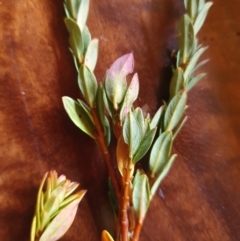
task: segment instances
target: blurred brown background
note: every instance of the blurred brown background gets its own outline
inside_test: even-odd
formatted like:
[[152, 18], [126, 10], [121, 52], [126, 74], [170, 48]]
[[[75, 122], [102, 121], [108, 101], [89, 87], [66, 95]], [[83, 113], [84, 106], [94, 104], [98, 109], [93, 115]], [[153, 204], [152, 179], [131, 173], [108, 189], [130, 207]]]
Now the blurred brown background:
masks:
[[[74, 224], [62, 241], [95, 241], [100, 240], [101, 229], [113, 230], [113, 221], [107, 195], [107, 187], [106, 170], [95, 143], [73, 125], [62, 108], [61, 97], [67, 95], [76, 98], [78, 94], [77, 77], [72, 58], [68, 49], [68, 34], [63, 22], [64, 13], [62, 0], [33, 0], [29, 1], [17, 0], [0, 1], [0, 241], [27, 241], [39, 183], [44, 173], [52, 168], [65, 174], [72, 180], [79, 181], [88, 192], [81, 204]], [[163, 183], [149, 210], [140, 241], [240, 241], [240, 98], [239, 92], [240, 88], [240, 0], [215, 0], [205, 24], [199, 36], [200, 43], [211, 46], [204, 56], [212, 60], [200, 70], [209, 73], [189, 94], [188, 122], [176, 140], [174, 149], [179, 155], [170, 173]], [[135, 70], [139, 73], [141, 85], [139, 105], [148, 104], [152, 113], [158, 108], [162, 99], [168, 97], [167, 91], [170, 75], [170, 63], [169, 52], [176, 47], [176, 25], [183, 11], [183, 0], [92, 0], [88, 22], [92, 36], [100, 39], [100, 51], [96, 74], [100, 81], [103, 77], [106, 70], [117, 57], [132, 51], [136, 62]]]

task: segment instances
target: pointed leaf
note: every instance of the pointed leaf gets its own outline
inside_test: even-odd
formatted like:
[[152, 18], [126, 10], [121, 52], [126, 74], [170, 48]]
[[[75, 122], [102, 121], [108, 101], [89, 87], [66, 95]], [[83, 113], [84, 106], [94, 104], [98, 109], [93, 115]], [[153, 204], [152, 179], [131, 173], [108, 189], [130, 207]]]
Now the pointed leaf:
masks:
[[135, 184], [133, 188], [133, 192], [132, 196], [133, 206], [138, 218], [138, 222], [141, 223], [143, 222], [145, 216], [149, 205], [150, 199], [150, 191], [148, 179], [146, 175], [145, 174], [141, 174], [143, 175], [138, 176], [135, 182]]
[[142, 140], [141, 141], [140, 145], [138, 149], [134, 155], [133, 158], [132, 162], [135, 163], [141, 159], [147, 152], [150, 148], [151, 146], [156, 133], [157, 128], [154, 128], [152, 129], [146, 133]]
[[184, 90], [182, 91], [181, 91], [171, 100], [166, 109], [165, 115], [164, 118], [164, 130], [169, 131], [173, 130], [180, 120], [181, 119], [185, 109], [187, 97], [187, 94], [185, 90]]
[[107, 72], [105, 80], [105, 88], [107, 95], [109, 99], [113, 104], [115, 109], [118, 109], [118, 105], [123, 99], [126, 92], [127, 88], [126, 76], [131, 73], [132, 73], [134, 64], [133, 55], [130, 53], [119, 58], [115, 61]]
[[208, 12], [210, 8], [213, 4], [213, 2], [208, 2], [203, 5], [205, 6], [203, 6], [198, 14], [194, 23], [194, 32], [196, 36], [198, 32], [201, 28], [207, 16]]
[[114, 118], [114, 109], [113, 105], [109, 99], [108, 99], [105, 89], [103, 89], [103, 97], [104, 105], [107, 111], [111, 118]]
[[170, 99], [172, 99], [180, 90], [184, 89], [184, 75], [183, 70], [179, 67], [175, 70], [170, 83]]
[[131, 81], [124, 98], [123, 105], [123, 106], [127, 106], [127, 107], [131, 108], [132, 105], [135, 100], [137, 99], [139, 91], [139, 82], [138, 75], [139, 74], [135, 73]]
[[186, 13], [181, 19], [179, 24], [178, 31], [178, 44], [181, 58], [180, 65], [183, 64], [185, 65], [187, 62], [192, 50], [194, 39], [194, 32], [191, 20]]
[[84, 47], [82, 36], [81, 32], [78, 25], [77, 25], [75, 21], [74, 21], [70, 18], [65, 18], [64, 21], [67, 28], [70, 34], [69, 42], [72, 50], [76, 58], [81, 61], [82, 59], [82, 58]]
[[45, 230], [41, 236], [39, 241], [55, 241], [62, 237], [65, 234], [72, 224], [75, 217], [77, 211], [78, 205], [80, 202], [85, 193], [83, 193], [83, 195], [77, 199], [75, 200], [63, 209], [50, 223]]
[[31, 241], [35, 241], [36, 231], [36, 225], [37, 219], [36, 221], [36, 217], [35, 215], [32, 221], [31, 227], [30, 240]]
[[87, 19], [89, 10], [89, 2], [91, 1], [87, 0], [81, 0], [80, 3], [80, 4], [77, 15], [77, 23], [79, 26], [81, 30], [83, 30], [86, 24]]
[[114, 240], [110, 234], [105, 230], [102, 232], [101, 241], [114, 241]]
[[124, 174], [124, 169], [127, 167], [129, 159], [129, 149], [128, 145], [124, 142], [123, 137], [122, 135], [121, 135], [118, 141], [117, 145], [116, 154], [118, 169], [121, 175], [123, 176]]
[[205, 4], [205, 0], [198, 0], [198, 13], [199, 13]]
[[158, 137], [153, 146], [150, 154], [149, 167], [151, 174], [152, 177], [161, 170], [167, 161], [169, 157], [172, 145], [172, 133], [170, 132], [164, 132]]
[[94, 71], [97, 61], [98, 55], [98, 43], [99, 43], [98, 39], [94, 39], [89, 43], [86, 53], [84, 63], [91, 71]]
[[173, 136], [173, 140], [174, 140], [182, 128], [186, 122], [188, 118], [186, 115], [185, 117], [181, 123], [177, 128]]
[[193, 73], [197, 70], [208, 62], [209, 62], [209, 59], [206, 59], [202, 61], [195, 66], [192, 72]]
[[89, 44], [91, 40], [91, 35], [89, 30], [87, 26], [85, 26], [82, 32], [82, 36], [84, 45], [84, 56], [86, 52]]
[[79, 8], [80, 0], [65, 0], [66, 6], [70, 15], [71, 15], [71, 18], [76, 19], [77, 17], [77, 13]]
[[124, 122], [123, 129], [123, 136], [125, 143], [127, 143], [129, 146], [129, 157], [132, 159], [133, 156], [137, 150], [140, 144], [141, 138], [142, 136], [141, 131], [139, 127], [139, 125], [136, 119], [132, 113], [130, 111]]
[[155, 129], [153, 128], [158, 127], [159, 123], [164, 111], [165, 107], [165, 105], [162, 105], [155, 114], [153, 118], [150, 123], [150, 129]]
[[137, 107], [133, 112], [134, 115], [140, 127], [140, 128], [143, 132], [144, 133], [145, 133], [144, 128], [145, 130], [145, 123], [142, 109], [139, 107]]
[[81, 91], [86, 100], [86, 101], [90, 107], [93, 107], [97, 92], [97, 89], [98, 87], [96, 78], [94, 74], [87, 66], [83, 65], [82, 65], [80, 69], [80, 72], [78, 76], [78, 84]]
[[192, 21], [193, 23], [197, 15], [198, 10], [198, 6], [197, 1], [199, 0], [191, 0], [189, 1], [188, 2], [187, 11], [189, 14]]
[[159, 186], [162, 181], [167, 175], [174, 161], [177, 156], [175, 153], [174, 155], [172, 155], [168, 162], [166, 164], [161, 172], [154, 183], [151, 189], [151, 199], [153, 196], [156, 192]]
[[72, 120], [77, 127], [78, 127], [84, 132], [94, 139], [95, 139], [94, 134], [95, 127], [92, 121], [89, 117], [89, 113], [86, 113], [86, 110], [79, 104], [75, 101], [69, 97], [64, 97], [62, 98], [64, 107], [71, 120]]
[[204, 73], [200, 74], [192, 78], [189, 82], [186, 87], [187, 92], [188, 91], [199, 82], [202, 78], [206, 76], [206, 75], [207, 74]]
[[201, 47], [203, 48], [198, 49], [195, 53], [191, 58], [188, 63], [184, 73], [184, 78], [186, 83], [188, 83], [189, 79], [190, 78], [192, 73], [193, 73], [194, 67], [196, 66], [197, 62], [202, 54], [205, 52], [208, 47]]

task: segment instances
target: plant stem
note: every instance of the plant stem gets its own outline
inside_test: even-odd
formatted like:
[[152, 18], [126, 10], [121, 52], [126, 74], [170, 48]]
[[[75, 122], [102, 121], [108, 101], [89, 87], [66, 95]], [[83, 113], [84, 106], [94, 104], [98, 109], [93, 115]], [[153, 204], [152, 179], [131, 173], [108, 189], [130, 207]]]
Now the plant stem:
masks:
[[110, 178], [111, 178], [112, 183], [115, 194], [119, 202], [120, 198], [120, 189], [118, 181], [116, 175], [115, 171], [111, 162], [111, 159], [107, 145], [106, 145], [104, 136], [102, 126], [99, 120], [95, 107], [93, 107], [92, 109], [91, 107], [91, 112], [96, 128], [97, 131], [95, 135], [97, 143], [99, 144], [100, 148], [107, 166]]
[[131, 177], [131, 161], [129, 158], [129, 161], [125, 171], [124, 186], [122, 198], [121, 209], [121, 241], [128, 241], [128, 228], [129, 224], [127, 211], [129, 203], [129, 185]]
[[138, 222], [135, 227], [134, 231], [134, 235], [131, 240], [132, 241], [138, 241], [139, 237], [142, 227], [142, 223]]

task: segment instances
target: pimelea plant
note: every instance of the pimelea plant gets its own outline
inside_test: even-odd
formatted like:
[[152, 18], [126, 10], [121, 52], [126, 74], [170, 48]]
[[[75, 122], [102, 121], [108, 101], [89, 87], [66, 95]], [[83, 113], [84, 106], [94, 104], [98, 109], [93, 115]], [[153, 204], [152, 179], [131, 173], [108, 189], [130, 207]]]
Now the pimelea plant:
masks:
[[[197, 35], [205, 20], [212, 3], [204, 0], [184, 0], [186, 12], [180, 20], [178, 28], [178, 50], [176, 56], [176, 66], [173, 66], [173, 73], [170, 85], [170, 97], [168, 101], [164, 101], [153, 117], [144, 112], [142, 108], [134, 106], [134, 102], [138, 98], [139, 90], [139, 81], [137, 73], [133, 74], [134, 70], [134, 59], [132, 53], [126, 54], [116, 60], [108, 70], [102, 81], [97, 81], [94, 72], [98, 57], [98, 40], [92, 38], [86, 23], [89, 9], [89, 0], [65, 0], [64, 5], [66, 16], [64, 21], [69, 33], [69, 40], [70, 48], [78, 75], [78, 84], [83, 98], [75, 100], [69, 97], [62, 97], [64, 107], [67, 113], [76, 126], [97, 142], [108, 169], [109, 177], [109, 195], [116, 221], [116, 234], [114, 239], [105, 229], [102, 233], [101, 241], [137, 241], [150, 203], [160, 184], [168, 173], [177, 155], [172, 153], [172, 145], [177, 135], [187, 120], [186, 112], [188, 91], [206, 74], [202, 73], [197, 75], [195, 73], [198, 68], [207, 62], [207, 60], [197, 61], [207, 48], [198, 43]], [[38, 207], [32, 224], [36, 226], [31, 241], [38, 240], [39, 236], [44, 230], [54, 230], [51, 225], [59, 211], [50, 213], [48, 204], [43, 204], [42, 212], [47, 211], [47, 222], [43, 214], [38, 214]], [[148, 170], [138, 169], [136, 165], [143, 157], [150, 152]], [[111, 141], [112, 132], [117, 140], [115, 157], [111, 156], [108, 147]], [[49, 236], [45, 238], [40, 237], [39, 241], [54, 241], [58, 239]], [[85, 193], [81, 193], [76, 196], [75, 207]], [[47, 201], [48, 195], [44, 194], [43, 200]]]

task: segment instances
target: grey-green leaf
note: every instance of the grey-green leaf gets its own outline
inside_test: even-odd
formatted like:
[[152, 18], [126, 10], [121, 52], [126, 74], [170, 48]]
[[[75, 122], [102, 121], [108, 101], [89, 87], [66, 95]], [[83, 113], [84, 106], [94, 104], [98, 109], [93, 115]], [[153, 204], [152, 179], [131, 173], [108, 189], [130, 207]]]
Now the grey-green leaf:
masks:
[[81, 61], [82, 59], [83, 52], [84, 50], [84, 46], [81, 32], [79, 27], [76, 23], [75, 21], [74, 21], [70, 18], [65, 18], [64, 21], [67, 28], [70, 34], [69, 42], [72, 50], [76, 58]]
[[94, 134], [95, 127], [92, 121], [89, 117], [89, 113], [86, 113], [86, 110], [78, 103], [69, 97], [64, 97], [62, 98], [64, 107], [71, 120], [75, 123], [74, 124], [78, 127], [84, 132], [94, 139], [95, 139]]
[[180, 65], [183, 64], [185, 65], [187, 62], [192, 50], [194, 39], [194, 32], [191, 20], [186, 13], [181, 19], [179, 24], [178, 31], [178, 43], [180, 54]]
[[155, 114], [150, 123], [150, 129], [152, 129], [156, 127], [158, 127], [160, 120], [164, 112], [165, 106], [166, 105], [162, 105]]
[[93, 39], [89, 44], [87, 49], [84, 61], [84, 64], [92, 71], [94, 71], [97, 61], [98, 57], [98, 46], [99, 42], [98, 39]]
[[151, 188], [151, 199], [153, 196], [156, 192], [159, 186], [162, 181], [167, 175], [169, 171], [170, 170], [173, 163], [177, 156], [175, 153], [174, 155], [172, 155], [168, 162], [165, 165], [163, 169], [155, 181], [152, 187]]
[[140, 128], [138, 123], [135, 117], [132, 113], [133, 112], [129, 112], [124, 122], [123, 127], [123, 134], [124, 142], [128, 144], [129, 146], [129, 157], [132, 159], [133, 156], [139, 147], [142, 136]]
[[111, 118], [114, 118], [114, 109], [113, 105], [110, 100], [109, 100], [107, 95], [105, 89], [103, 89], [103, 99], [105, 107], [107, 111]]
[[97, 92], [98, 85], [97, 82], [96, 78], [94, 74], [87, 66], [83, 65], [84, 66], [81, 66], [79, 75], [78, 76], [78, 81], [79, 87], [82, 93], [90, 107], [93, 107]]
[[186, 122], [188, 118], [186, 115], [185, 117], [181, 123], [177, 128], [175, 132], [174, 131], [173, 140], [174, 140], [182, 128]]
[[181, 91], [171, 100], [166, 109], [166, 110], [164, 118], [164, 130], [172, 131], [174, 128], [178, 123], [182, 117], [185, 109], [187, 98], [187, 93], [184, 89], [183, 91]]
[[156, 129], [157, 129], [156, 127], [152, 129], [146, 133], [141, 141], [140, 145], [138, 149], [134, 155], [133, 158], [132, 162], [135, 163], [141, 159], [147, 152], [150, 148], [151, 146], [156, 133]]
[[208, 12], [210, 8], [213, 4], [213, 2], [208, 2], [204, 4], [204, 5], [198, 14], [194, 23], [193, 28], [194, 26], [194, 31], [195, 35], [198, 33], [202, 26], [207, 16]]
[[111, 131], [109, 122], [106, 116], [105, 117], [104, 108], [104, 103], [103, 99], [104, 91], [102, 85], [102, 83], [99, 83], [97, 94], [97, 100], [96, 102], [97, 112], [103, 128], [104, 130], [105, 139], [107, 144], [108, 145], [109, 145], [111, 136]]
[[183, 70], [179, 67], [174, 71], [170, 84], [170, 99], [172, 99], [178, 92], [184, 88], [184, 75]]
[[149, 164], [149, 168], [151, 172], [151, 176], [154, 177], [156, 173], [158, 173], [163, 167], [166, 163], [169, 157], [172, 145], [172, 133], [170, 132], [163, 132], [157, 139], [154, 144], [151, 151], [150, 156]]
[[150, 191], [148, 179], [146, 175], [144, 174], [134, 177], [136, 178], [137, 177], [135, 184], [133, 188], [133, 192], [132, 196], [133, 206], [138, 218], [138, 222], [142, 223], [142, 220], [143, 222], [145, 216], [148, 209], [149, 204], [150, 200]]
[[185, 70], [184, 75], [185, 83], [188, 83], [190, 77], [194, 70], [195, 65], [196, 67], [197, 62], [202, 54], [205, 52], [208, 47], [202, 47], [198, 49], [194, 54], [189, 61]]
[[202, 73], [192, 78], [189, 82], [186, 87], [187, 92], [188, 91], [199, 82], [202, 78], [206, 76], [206, 73]]
[[87, 19], [89, 10], [89, 5], [90, 1], [88, 0], [81, 0], [80, 3], [80, 4], [77, 16], [77, 23], [79, 26], [81, 30], [83, 30], [86, 24]]
[[87, 26], [85, 26], [82, 32], [82, 36], [84, 45], [84, 54], [86, 53], [88, 46], [91, 40], [91, 35], [89, 30]]
[[79, 10], [79, 5], [81, 0], [65, 0], [66, 6], [67, 9], [69, 14], [71, 17], [71, 19], [72, 17], [75, 21], [77, 17], [78, 8]]

